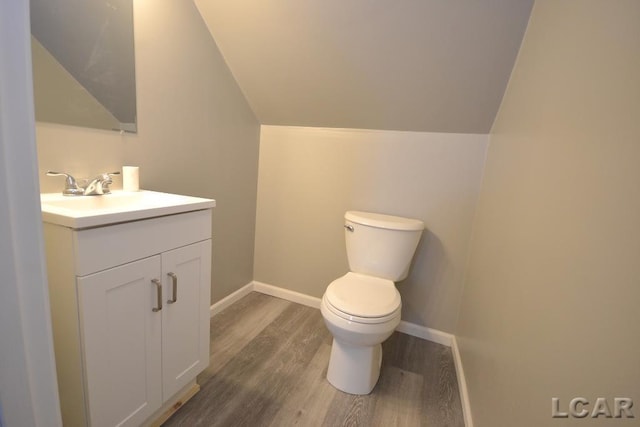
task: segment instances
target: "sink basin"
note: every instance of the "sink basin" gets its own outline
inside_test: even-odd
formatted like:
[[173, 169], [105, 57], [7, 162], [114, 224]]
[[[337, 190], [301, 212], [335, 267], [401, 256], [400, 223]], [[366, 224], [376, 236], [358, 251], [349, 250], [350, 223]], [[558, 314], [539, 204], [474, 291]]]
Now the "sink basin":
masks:
[[121, 191], [114, 191], [110, 194], [99, 196], [64, 196], [59, 193], [53, 193], [41, 194], [42, 217], [44, 222], [76, 229], [101, 226], [117, 223], [211, 208], [215, 207], [215, 200], [174, 194], [150, 191], [129, 192]]

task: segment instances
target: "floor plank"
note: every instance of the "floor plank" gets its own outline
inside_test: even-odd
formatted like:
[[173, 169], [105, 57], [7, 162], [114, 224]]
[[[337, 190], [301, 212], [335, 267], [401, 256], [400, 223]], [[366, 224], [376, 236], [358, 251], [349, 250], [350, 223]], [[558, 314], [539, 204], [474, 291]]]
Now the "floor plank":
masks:
[[381, 427], [391, 426], [408, 427], [419, 426], [421, 422], [421, 402], [423, 398], [422, 390], [423, 388], [423, 378], [421, 375], [406, 371], [396, 367], [387, 365], [385, 366], [375, 390], [376, 400], [373, 416], [372, 426]]
[[323, 342], [298, 383], [291, 392], [291, 396], [282, 406], [271, 423], [271, 427], [288, 426], [307, 426], [317, 424], [318, 420], [323, 419], [338, 391], [326, 381], [327, 364], [331, 351], [331, 345]]
[[325, 427], [342, 426], [370, 426], [372, 422], [374, 403], [374, 399], [372, 395], [351, 395], [338, 391], [331, 404], [323, 420], [322, 424], [313, 424], [316, 425], [321, 425]]
[[237, 354], [266, 327], [293, 303], [281, 299], [270, 297], [263, 294], [252, 292], [214, 317], [211, 322], [210, 335], [211, 342], [210, 349], [210, 362], [208, 368], [197, 377], [200, 384], [206, 383], [208, 379], [225, 366], [227, 362]]
[[337, 390], [325, 380], [332, 339], [318, 310], [257, 293], [251, 293], [213, 318], [211, 322], [211, 365], [198, 379], [202, 390], [166, 422], [165, 426], [392, 426], [464, 427], [453, 359], [450, 349], [444, 346], [396, 332], [383, 345], [383, 363], [380, 380], [370, 395], [362, 396], [350, 395]]

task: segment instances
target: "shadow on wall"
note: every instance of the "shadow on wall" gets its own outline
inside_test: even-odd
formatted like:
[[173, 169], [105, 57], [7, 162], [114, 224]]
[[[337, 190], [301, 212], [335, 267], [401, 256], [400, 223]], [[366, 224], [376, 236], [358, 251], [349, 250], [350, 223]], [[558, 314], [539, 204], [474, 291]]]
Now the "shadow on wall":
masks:
[[403, 309], [403, 320], [422, 325], [427, 324], [427, 312], [431, 318], [439, 318], [438, 310], [443, 310], [446, 306], [441, 299], [447, 295], [446, 284], [446, 277], [447, 271], [451, 271], [450, 264], [443, 245], [440, 239], [428, 229], [425, 229], [417, 248], [412, 263], [409, 275], [404, 281], [398, 283], [398, 289], [402, 297]]

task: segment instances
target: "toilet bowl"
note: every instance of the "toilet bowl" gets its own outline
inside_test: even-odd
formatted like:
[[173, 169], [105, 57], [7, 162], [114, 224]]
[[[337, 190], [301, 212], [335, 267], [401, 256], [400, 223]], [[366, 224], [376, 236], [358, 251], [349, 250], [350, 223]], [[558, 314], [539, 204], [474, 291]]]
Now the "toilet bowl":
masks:
[[345, 234], [349, 263], [351, 271], [330, 283], [322, 298], [321, 310], [326, 326], [334, 337], [326, 379], [337, 389], [352, 394], [370, 394], [378, 381], [382, 359], [382, 344], [393, 332], [401, 320], [401, 297], [393, 281], [405, 278], [408, 272], [410, 262], [424, 227], [422, 221], [373, 213], [349, 211], [345, 215]]
[[[401, 310], [400, 296], [393, 282], [386, 280], [351, 272], [331, 283], [324, 295], [321, 304], [321, 311], [327, 327], [334, 337], [327, 375], [327, 380], [338, 389], [351, 394], [367, 394], [371, 392], [378, 380], [382, 357], [381, 343], [391, 335], [400, 322]], [[356, 290], [364, 286], [372, 288], [363, 300]]]

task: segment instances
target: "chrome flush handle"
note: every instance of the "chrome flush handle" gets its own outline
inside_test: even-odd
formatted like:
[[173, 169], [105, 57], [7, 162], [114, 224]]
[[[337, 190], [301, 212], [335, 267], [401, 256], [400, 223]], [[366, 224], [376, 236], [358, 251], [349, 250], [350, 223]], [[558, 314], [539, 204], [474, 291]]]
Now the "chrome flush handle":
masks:
[[354, 232], [354, 227], [350, 225], [344, 225], [344, 228], [350, 232]]

